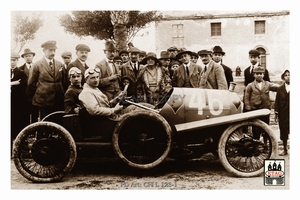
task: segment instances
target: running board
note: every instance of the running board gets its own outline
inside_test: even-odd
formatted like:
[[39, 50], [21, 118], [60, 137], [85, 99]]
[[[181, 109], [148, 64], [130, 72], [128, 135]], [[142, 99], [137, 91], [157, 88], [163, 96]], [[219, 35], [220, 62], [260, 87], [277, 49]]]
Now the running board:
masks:
[[241, 121], [268, 115], [272, 112], [268, 109], [261, 109], [259, 110], [251, 111], [243, 113], [236, 114], [223, 116], [221, 117], [217, 117], [209, 119], [200, 120], [191, 122], [183, 123], [175, 125], [177, 132], [183, 132], [195, 130], [202, 128], [207, 128], [220, 125]]

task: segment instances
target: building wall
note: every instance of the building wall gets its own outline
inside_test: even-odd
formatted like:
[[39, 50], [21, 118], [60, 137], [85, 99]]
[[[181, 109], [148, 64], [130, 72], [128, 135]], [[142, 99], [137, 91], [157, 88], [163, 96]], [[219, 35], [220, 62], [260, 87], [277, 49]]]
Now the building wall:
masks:
[[[238, 14], [214, 16], [214, 15], [202, 17], [186, 17], [182, 16], [178, 17], [165, 17], [163, 20], [156, 24], [155, 30], [156, 46], [156, 53], [159, 54], [162, 50], [166, 50], [168, 47], [173, 46], [172, 41], [173, 32], [172, 27], [173, 24], [183, 24], [184, 47], [189, 50], [197, 52], [202, 49], [212, 49], [216, 44], [222, 47], [226, 54], [223, 58], [223, 63], [234, 69], [239, 65], [243, 71], [249, 64], [248, 53], [250, 49], [261, 47], [266, 50], [266, 55], [267, 69], [274, 74], [281, 73], [284, 69], [289, 68], [289, 12], [275, 12], [272, 14], [250, 13], [243, 15]], [[261, 35], [255, 35], [254, 30], [255, 20], [265, 20], [265, 34]], [[211, 23], [215, 22], [221, 23], [221, 36], [211, 36]], [[201, 65], [201, 60], [197, 62]]]

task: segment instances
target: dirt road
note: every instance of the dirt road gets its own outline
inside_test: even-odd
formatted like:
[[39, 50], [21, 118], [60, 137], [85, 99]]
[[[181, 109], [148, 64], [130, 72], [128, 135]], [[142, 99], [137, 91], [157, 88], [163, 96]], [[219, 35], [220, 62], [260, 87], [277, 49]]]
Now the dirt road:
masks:
[[[61, 182], [45, 184], [35, 184], [28, 181], [18, 173], [18, 172], [11, 161], [11, 189], [16, 190], [106, 190], [192, 190], [241, 190], [239, 189], [248, 190], [252, 189], [261, 190], [286, 190], [290, 188], [289, 178], [290, 170], [290, 161], [289, 156], [279, 157], [277, 159], [285, 159], [286, 182], [285, 186], [264, 186], [264, 180], [263, 176], [251, 178], [244, 178], [234, 177], [225, 170], [219, 161], [219, 159], [214, 157], [210, 152], [197, 159], [186, 161], [177, 161], [169, 159], [165, 161], [160, 165], [153, 169], [148, 171], [140, 171], [126, 166], [123, 162], [118, 159], [82, 158], [77, 159], [76, 163], [71, 173], [66, 176]], [[272, 128], [277, 138], [279, 138], [278, 126], [273, 124]], [[283, 146], [279, 144], [279, 151], [281, 152]]]

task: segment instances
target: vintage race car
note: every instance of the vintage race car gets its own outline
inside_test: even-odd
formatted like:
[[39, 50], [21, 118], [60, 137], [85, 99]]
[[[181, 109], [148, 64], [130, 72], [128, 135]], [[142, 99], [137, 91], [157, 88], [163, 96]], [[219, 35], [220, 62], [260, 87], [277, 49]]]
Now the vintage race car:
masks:
[[241, 177], [251, 177], [261, 175], [264, 169], [264, 160], [276, 158], [277, 154], [277, 142], [270, 127], [258, 118], [271, 114], [269, 109], [265, 109], [243, 113], [243, 104], [236, 93], [224, 90], [215, 90], [192, 88], [175, 88], [163, 97], [156, 107], [147, 106], [126, 100], [127, 104], [133, 104], [143, 109], [141, 109], [125, 114], [118, 120], [100, 117], [91, 116], [85, 110], [79, 114], [66, 115], [62, 112], [56, 112], [49, 115], [40, 121], [29, 125], [22, 130], [14, 141], [13, 150], [13, 158], [15, 166], [22, 175], [33, 182], [54, 182], [60, 180], [71, 171], [76, 161], [78, 149], [82, 149], [86, 147], [105, 148], [105, 153], [109, 149], [129, 166], [140, 169], [150, 169], [162, 163], [166, 158], [179, 159], [185, 159], [198, 158], [205, 153], [211, 152], [218, 156], [224, 168], [234, 175]]

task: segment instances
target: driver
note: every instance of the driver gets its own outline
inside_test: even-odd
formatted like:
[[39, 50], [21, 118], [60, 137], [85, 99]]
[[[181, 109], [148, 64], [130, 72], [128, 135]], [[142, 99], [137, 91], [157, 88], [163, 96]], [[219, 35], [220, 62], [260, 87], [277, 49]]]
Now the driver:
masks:
[[[120, 105], [120, 102], [113, 106], [112, 107], [106, 95], [101, 92], [98, 87], [99, 83], [99, 78], [100, 70], [97, 68], [89, 68], [85, 71], [84, 75], [85, 79], [86, 82], [84, 83], [82, 92], [79, 95], [79, 99], [81, 103], [86, 109], [86, 110], [90, 115], [95, 116], [103, 116], [108, 117], [114, 119], [118, 119], [121, 115], [136, 109], [137, 107], [133, 105], [131, 105], [123, 109], [123, 105]], [[121, 98], [122, 95], [123, 97], [124, 93], [123, 91], [119, 96], [120, 100]]]

